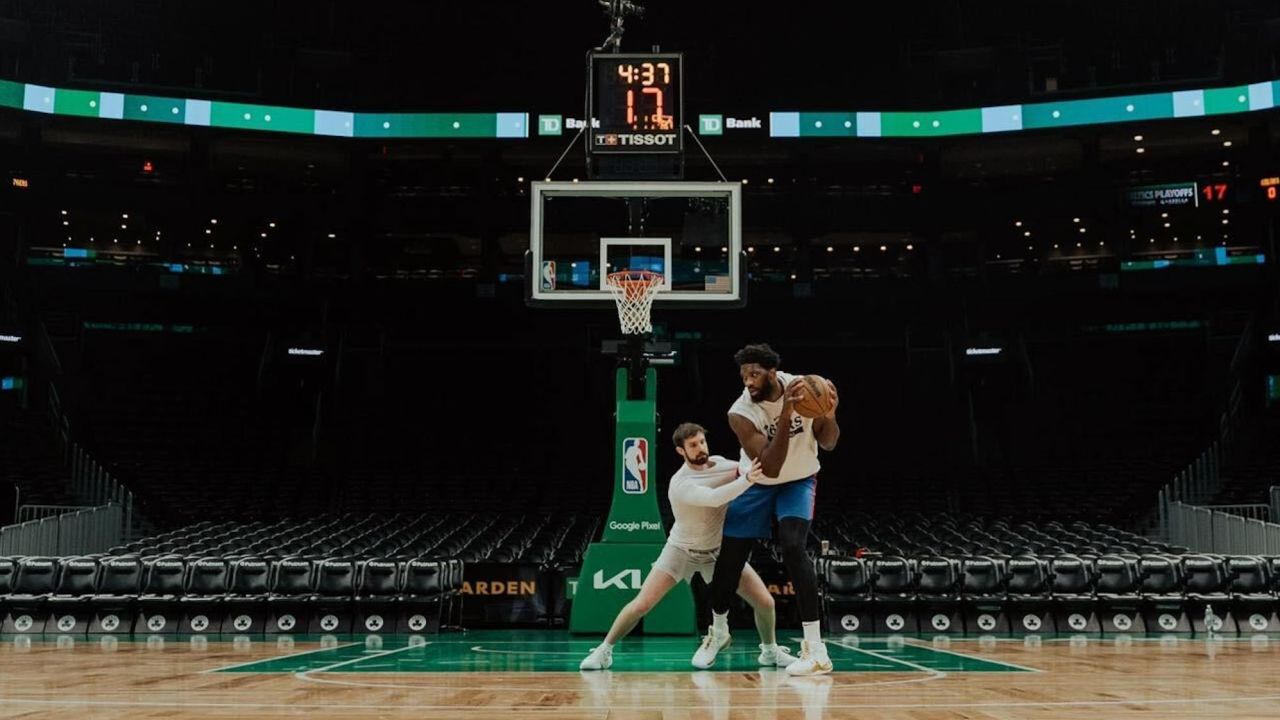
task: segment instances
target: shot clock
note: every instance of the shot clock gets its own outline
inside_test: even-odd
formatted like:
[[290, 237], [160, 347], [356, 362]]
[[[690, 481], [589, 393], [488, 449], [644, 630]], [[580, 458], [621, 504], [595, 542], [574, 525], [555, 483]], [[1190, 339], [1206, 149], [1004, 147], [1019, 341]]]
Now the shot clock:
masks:
[[588, 107], [599, 126], [588, 125], [588, 152], [592, 154], [679, 154], [683, 148], [682, 56], [678, 53], [592, 53], [589, 57], [589, 84]]

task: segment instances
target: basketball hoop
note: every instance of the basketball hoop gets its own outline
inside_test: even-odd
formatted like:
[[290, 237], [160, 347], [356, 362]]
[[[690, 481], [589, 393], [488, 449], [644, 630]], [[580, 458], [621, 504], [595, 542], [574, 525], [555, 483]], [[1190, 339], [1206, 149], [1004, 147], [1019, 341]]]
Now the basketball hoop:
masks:
[[622, 332], [627, 335], [640, 335], [652, 333], [651, 308], [653, 299], [660, 286], [665, 282], [663, 274], [647, 271], [625, 270], [608, 274], [606, 282], [616, 302]]

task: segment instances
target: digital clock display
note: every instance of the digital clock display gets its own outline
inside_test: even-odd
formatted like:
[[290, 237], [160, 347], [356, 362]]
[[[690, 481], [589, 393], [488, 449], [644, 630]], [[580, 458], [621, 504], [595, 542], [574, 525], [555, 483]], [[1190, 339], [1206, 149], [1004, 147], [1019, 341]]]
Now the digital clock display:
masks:
[[590, 127], [588, 141], [592, 153], [674, 153], [682, 150], [681, 54], [592, 54], [591, 59], [592, 108], [598, 127]]

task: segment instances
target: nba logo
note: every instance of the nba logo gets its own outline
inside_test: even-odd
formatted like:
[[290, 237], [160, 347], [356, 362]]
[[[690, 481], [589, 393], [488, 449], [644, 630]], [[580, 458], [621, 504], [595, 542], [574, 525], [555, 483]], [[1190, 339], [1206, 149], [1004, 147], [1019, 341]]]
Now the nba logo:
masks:
[[550, 261], [543, 261], [541, 271], [541, 290], [556, 290], [556, 262], [552, 260]]
[[623, 449], [622, 488], [625, 494], [644, 494], [647, 490], [647, 438], [624, 438]]

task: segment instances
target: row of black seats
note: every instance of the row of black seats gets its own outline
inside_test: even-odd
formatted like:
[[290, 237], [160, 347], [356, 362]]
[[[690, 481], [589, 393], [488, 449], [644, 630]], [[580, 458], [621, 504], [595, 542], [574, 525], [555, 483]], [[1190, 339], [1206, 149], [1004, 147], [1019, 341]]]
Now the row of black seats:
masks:
[[1168, 545], [1106, 524], [1092, 524], [1078, 521], [1067, 524], [1055, 521], [1038, 524], [1030, 521], [1015, 522], [942, 513], [927, 516], [919, 513], [906, 513], [900, 516], [882, 517], [853, 513], [834, 519], [820, 520], [815, 526], [815, 533], [840, 548], [868, 547], [885, 554], [917, 557], [941, 555], [950, 557], [969, 556], [1011, 557], [1019, 555], [1091, 555], [1095, 557], [1107, 554], [1185, 554], [1188, 548]]
[[457, 625], [461, 616], [462, 562], [455, 559], [367, 560], [286, 558], [277, 560], [205, 558], [110, 556], [67, 558], [34, 557], [0, 558], [0, 613], [3, 633], [234, 633], [238, 634], [386, 632], [411, 633], [437, 632], [442, 626]]
[[1211, 630], [1225, 634], [1280, 632], [1280, 557], [1191, 555], [1126, 557], [1115, 555], [1089, 560], [1074, 556], [997, 558], [971, 557], [961, 559], [884, 557], [872, 560], [828, 556], [820, 559], [825, 620], [831, 632], [1008, 634], [1025, 633], [1204, 633]]
[[270, 559], [285, 557], [376, 557], [408, 560], [417, 557], [454, 557], [469, 562], [522, 562], [542, 564], [577, 564], [598, 525], [598, 517], [511, 513], [450, 513], [442, 515], [385, 515], [348, 513], [343, 515], [324, 515], [303, 520], [204, 522], [111, 548], [110, 554], [172, 555], [233, 557], [248, 556]]

